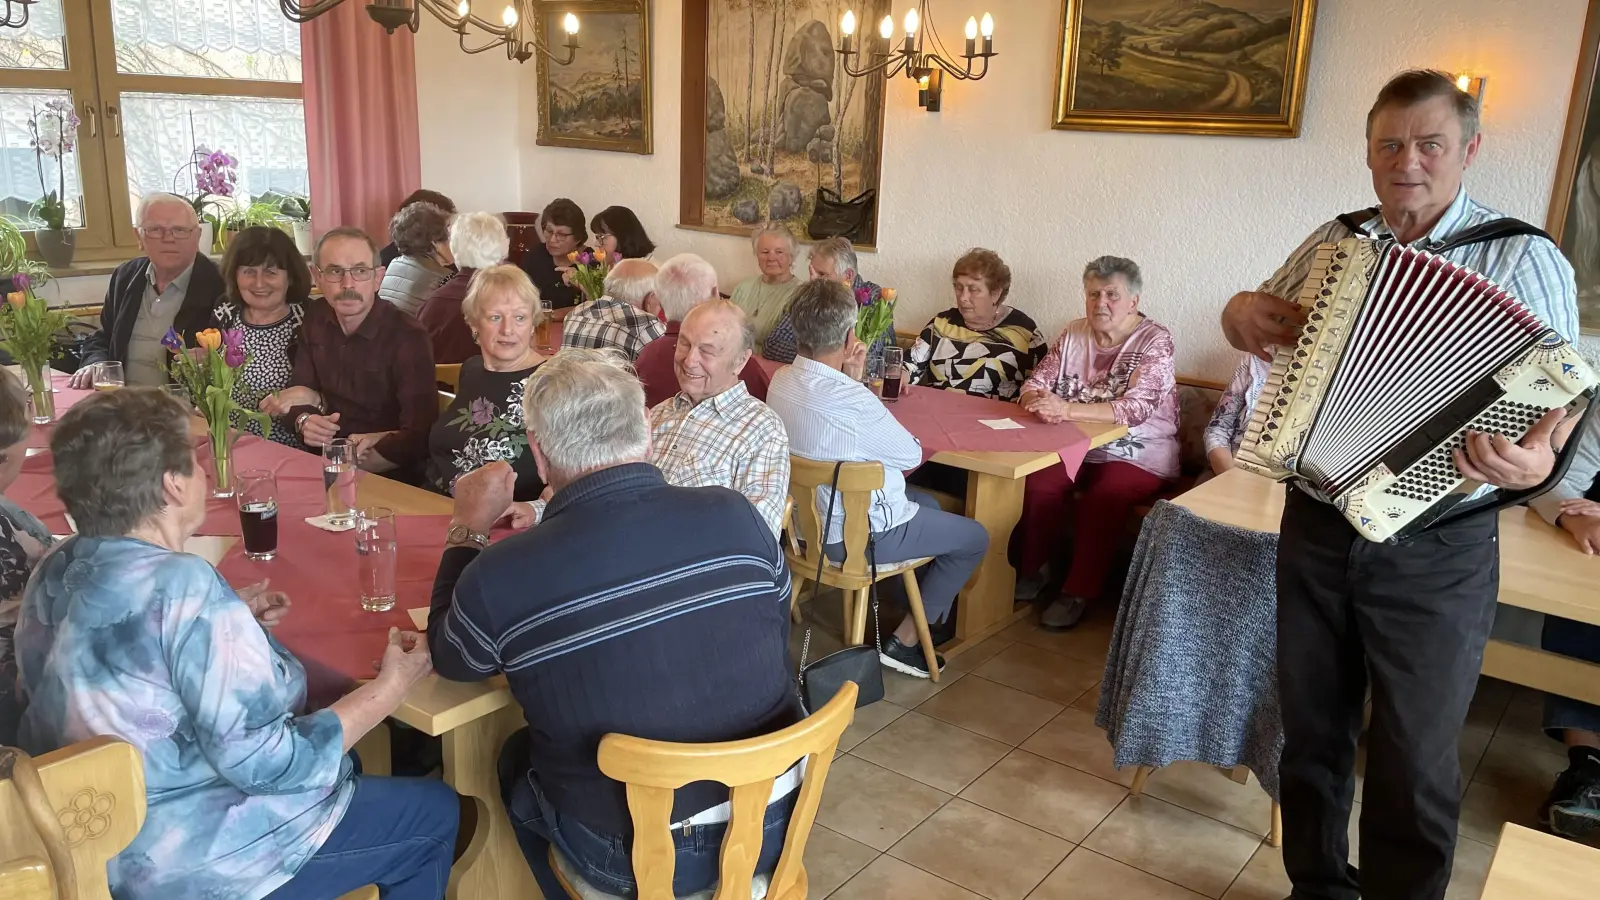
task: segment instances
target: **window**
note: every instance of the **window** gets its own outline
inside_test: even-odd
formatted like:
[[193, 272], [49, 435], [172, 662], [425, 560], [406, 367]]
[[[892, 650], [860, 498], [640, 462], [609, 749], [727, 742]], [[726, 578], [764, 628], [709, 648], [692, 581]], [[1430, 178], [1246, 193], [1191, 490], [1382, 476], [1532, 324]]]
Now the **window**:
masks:
[[[114, 258], [138, 247], [131, 223], [140, 196], [156, 190], [193, 194], [193, 177], [183, 170], [197, 146], [224, 151], [238, 160], [239, 203], [266, 193], [306, 195], [309, 186], [302, 97], [300, 30], [282, 15], [277, 0], [37, 0], [25, 29], [0, 28], [0, 213], [38, 224], [30, 209], [45, 192], [64, 182], [68, 225], [77, 228], [78, 256]], [[36, 154], [30, 120], [52, 100], [68, 99], [81, 121], [74, 150], [57, 160]]]

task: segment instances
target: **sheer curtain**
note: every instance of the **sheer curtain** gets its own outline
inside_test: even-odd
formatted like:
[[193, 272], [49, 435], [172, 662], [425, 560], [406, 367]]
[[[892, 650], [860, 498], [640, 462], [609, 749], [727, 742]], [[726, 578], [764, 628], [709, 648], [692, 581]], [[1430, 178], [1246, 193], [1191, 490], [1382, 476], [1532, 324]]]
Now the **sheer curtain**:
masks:
[[380, 246], [388, 243], [388, 223], [398, 203], [420, 184], [420, 147], [413, 35], [403, 27], [391, 35], [369, 17], [361, 0], [348, 0], [331, 11], [301, 26], [306, 133], [314, 230], [318, 235], [339, 226], [364, 227]]

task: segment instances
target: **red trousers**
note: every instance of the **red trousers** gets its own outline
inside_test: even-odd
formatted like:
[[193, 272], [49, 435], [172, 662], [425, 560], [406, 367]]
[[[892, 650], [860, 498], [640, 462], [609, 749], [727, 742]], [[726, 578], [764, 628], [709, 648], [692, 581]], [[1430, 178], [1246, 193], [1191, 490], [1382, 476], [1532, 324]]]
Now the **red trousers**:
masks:
[[1075, 482], [1060, 464], [1027, 476], [1020, 530], [1019, 561], [1023, 575], [1032, 575], [1051, 559], [1061, 540], [1075, 488], [1081, 492], [1071, 513], [1073, 525], [1072, 558], [1062, 594], [1093, 599], [1100, 594], [1111, 562], [1135, 508], [1157, 497], [1167, 481], [1128, 462], [1110, 461], [1083, 464]]

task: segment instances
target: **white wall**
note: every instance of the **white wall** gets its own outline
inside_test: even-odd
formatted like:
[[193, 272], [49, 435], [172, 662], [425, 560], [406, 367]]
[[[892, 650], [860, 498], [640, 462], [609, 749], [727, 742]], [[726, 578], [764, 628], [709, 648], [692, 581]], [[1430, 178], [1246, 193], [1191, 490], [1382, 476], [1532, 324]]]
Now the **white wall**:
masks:
[[[1488, 74], [1484, 150], [1467, 183], [1477, 198], [1542, 225], [1587, 9], [1584, 0], [1322, 0], [1317, 17], [1302, 135], [1292, 140], [1051, 131], [1061, 3], [1056, 0], [935, 0], [933, 17], [947, 35], [956, 35], [969, 14], [994, 11], [998, 53], [988, 79], [967, 85], [946, 80], [944, 111], [929, 115], [916, 106], [913, 84], [897, 77], [888, 96], [878, 252], [862, 258], [865, 275], [900, 292], [899, 328], [919, 328], [931, 314], [949, 306], [948, 267], [969, 246], [998, 250], [1014, 271], [1013, 300], [1052, 334], [1082, 310], [1077, 275], [1085, 261], [1104, 252], [1131, 256], [1146, 272], [1145, 310], [1174, 329], [1183, 373], [1225, 379], [1233, 360], [1216, 327], [1217, 312], [1229, 294], [1262, 281], [1314, 225], [1374, 201], [1362, 159], [1364, 115], [1379, 84], [1402, 67], [1429, 66]], [[435, 22], [425, 22], [417, 41], [426, 184], [454, 196], [464, 208], [535, 209], [555, 196], [569, 196], [590, 212], [615, 202], [635, 209], [665, 253], [696, 251], [717, 265], [725, 290], [756, 271], [744, 240], [677, 229], [681, 11], [679, 0], [654, 0], [652, 36], [655, 154], [649, 157], [535, 146], [535, 65], [464, 57]], [[512, 184], [521, 185], [519, 208], [504, 200]]]

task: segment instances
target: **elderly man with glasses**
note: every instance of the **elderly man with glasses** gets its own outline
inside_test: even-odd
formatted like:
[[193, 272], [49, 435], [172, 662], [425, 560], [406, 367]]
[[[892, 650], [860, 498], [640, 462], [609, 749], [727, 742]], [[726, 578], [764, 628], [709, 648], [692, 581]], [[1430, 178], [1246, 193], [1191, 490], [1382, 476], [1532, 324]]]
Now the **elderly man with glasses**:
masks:
[[160, 343], [169, 328], [174, 328], [191, 344], [197, 331], [209, 327], [212, 308], [226, 288], [218, 266], [198, 251], [200, 229], [195, 211], [186, 199], [170, 194], [156, 193], [142, 198], [137, 215], [137, 232], [144, 255], [121, 265], [113, 272], [101, 312], [101, 328], [86, 340], [79, 370], [71, 377], [72, 388], [91, 387], [95, 362], [117, 361], [123, 363], [127, 385], [162, 386], [170, 381], [165, 369], [168, 352]]
[[379, 266], [378, 248], [366, 233], [356, 228], [338, 228], [325, 233], [314, 250], [315, 273], [327, 302], [312, 304], [305, 315], [304, 332], [289, 387], [262, 400], [261, 410], [272, 416], [289, 416], [297, 435], [311, 448], [321, 448], [337, 437], [352, 440], [360, 468], [402, 480], [418, 481], [428, 452], [428, 437], [438, 413], [430, 337], [417, 321], [391, 304], [374, 302], [384, 270]]

